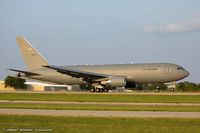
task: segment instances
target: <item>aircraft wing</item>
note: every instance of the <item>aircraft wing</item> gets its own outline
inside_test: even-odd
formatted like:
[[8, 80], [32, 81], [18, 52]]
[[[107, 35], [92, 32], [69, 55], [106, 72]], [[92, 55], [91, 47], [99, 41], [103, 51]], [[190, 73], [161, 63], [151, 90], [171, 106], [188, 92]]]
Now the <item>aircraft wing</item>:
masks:
[[27, 76], [35, 76], [40, 75], [40, 74], [26, 71], [14, 69], [8, 69], [11, 71], [20, 72], [18, 73], [23, 73]]
[[73, 77], [80, 78], [84, 78], [82, 79], [88, 82], [91, 82], [104, 80], [108, 78], [110, 78], [108, 77], [112, 75], [102, 74], [96, 73], [84, 71], [71, 69], [69, 68], [62, 67], [56, 66], [44, 66], [44, 67], [52, 69], [57, 70], [57, 72], [68, 75]]

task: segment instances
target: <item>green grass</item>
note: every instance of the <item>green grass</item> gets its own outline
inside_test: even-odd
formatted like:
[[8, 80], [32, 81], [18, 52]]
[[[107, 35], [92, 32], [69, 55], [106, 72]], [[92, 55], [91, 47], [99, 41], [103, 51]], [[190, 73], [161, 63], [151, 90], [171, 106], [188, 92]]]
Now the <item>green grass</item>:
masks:
[[137, 102], [156, 103], [200, 103], [200, 96], [198, 95], [148, 95], [128, 94], [51, 94], [25, 93], [0, 93], [0, 100], [27, 100], [46, 101], [69, 101], [88, 102]]
[[164, 111], [181, 112], [200, 112], [200, 106], [154, 106], [136, 105], [107, 105], [91, 104], [93, 105], [85, 104], [38, 104], [16, 103], [1, 103], [0, 106], [0, 108], [5, 108], [24, 109], [42, 109], [66, 110], [104, 110], [123, 111]]
[[23, 128], [36, 129], [52, 129], [54, 133], [110, 133], [170, 133], [199, 133], [200, 131], [200, 119], [195, 119], [161, 118], [106, 118], [84, 117], [66, 117], [44, 116], [34, 116], [26, 115], [22, 116], [18, 115], [0, 115], [0, 131], [1, 133], [5, 133], [5, 129], [10, 128], [14, 128], [19, 129]]

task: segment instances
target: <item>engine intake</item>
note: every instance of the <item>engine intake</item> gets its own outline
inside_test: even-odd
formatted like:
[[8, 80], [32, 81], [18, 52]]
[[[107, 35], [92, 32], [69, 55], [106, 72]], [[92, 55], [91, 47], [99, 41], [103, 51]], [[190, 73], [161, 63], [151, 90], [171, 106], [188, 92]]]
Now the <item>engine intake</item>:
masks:
[[110, 79], [105, 81], [101, 81], [101, 84], [104, 85], [108, 85], [112, 87], [125, 87], [126, 85], [126, 81], [124, 77], [113, 77]]

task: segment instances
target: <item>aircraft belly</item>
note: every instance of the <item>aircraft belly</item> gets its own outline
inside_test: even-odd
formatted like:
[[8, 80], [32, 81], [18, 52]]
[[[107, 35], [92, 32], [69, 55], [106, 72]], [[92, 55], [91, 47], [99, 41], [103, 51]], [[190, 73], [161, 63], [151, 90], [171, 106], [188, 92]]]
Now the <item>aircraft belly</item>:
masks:
[[165, 82], [169, 82], [174, 81], [172, 77], [169, 75], [164, 74], [159, 72], [153, 72], [155, 73], [151, 72], [147, 73], [138, 72], [140, 73], [136, 73], [133, 77], [129, 78], [129, 80], [134, 81], [140, 83], [154, 83]]

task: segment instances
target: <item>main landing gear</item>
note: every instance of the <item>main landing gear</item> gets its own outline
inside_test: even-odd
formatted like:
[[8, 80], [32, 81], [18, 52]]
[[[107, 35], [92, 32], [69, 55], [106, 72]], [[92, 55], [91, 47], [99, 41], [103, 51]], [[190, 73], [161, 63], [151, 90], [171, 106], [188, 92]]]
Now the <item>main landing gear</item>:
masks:
[[107, 88], [105, 88], [101, 86], [102, 87], [97, 86], [95, 87], [90, 89], [90, 92], [108, 92], [110, 90]]

